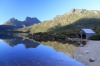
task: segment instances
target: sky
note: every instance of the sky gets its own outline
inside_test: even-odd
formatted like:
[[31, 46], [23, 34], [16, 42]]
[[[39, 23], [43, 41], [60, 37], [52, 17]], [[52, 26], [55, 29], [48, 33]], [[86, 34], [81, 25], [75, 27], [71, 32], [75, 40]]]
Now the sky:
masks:
[[81, 9], [96, 10], [100, 10], [100, 0], [0, 0], [0, 24], [1, 24], [5, 22], [11, 18], [13, 17], [17, 19], [22, 21], [25, 20], [25, 19], [27, 16], [32, 17], [37, 17], [40, 21], [49, 20], [53, 18], [57, 15], [60, 15], [65, 13], [71, 10], [72, 9]]

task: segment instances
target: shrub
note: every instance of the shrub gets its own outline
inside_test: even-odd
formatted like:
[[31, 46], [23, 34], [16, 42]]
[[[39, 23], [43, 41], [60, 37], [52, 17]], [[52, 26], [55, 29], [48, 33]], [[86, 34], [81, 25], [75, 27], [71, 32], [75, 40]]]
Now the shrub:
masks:
[[94, 35], [89, 38], [92, 40], [100, 40], [100, 34], [96, 34], [98, 35]]

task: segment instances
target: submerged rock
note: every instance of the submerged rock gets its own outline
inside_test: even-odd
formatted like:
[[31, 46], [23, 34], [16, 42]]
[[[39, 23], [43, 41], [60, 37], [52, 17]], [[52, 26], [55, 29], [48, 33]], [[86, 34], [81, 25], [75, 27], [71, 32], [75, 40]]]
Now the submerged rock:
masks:
[[89, 60], [90, 62], [94, 62], [96, 60], [94, 58], [90, 58]]

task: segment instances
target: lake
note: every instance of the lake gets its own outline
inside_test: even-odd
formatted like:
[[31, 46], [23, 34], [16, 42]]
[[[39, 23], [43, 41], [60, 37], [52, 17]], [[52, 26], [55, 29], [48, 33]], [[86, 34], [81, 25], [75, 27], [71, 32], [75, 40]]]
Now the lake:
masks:
[[84, 65], [74, 59], [71, 58], [62, 51], [59, 51], [52, 46], [43, 44], [41, 44], [33, 40], [26, 39], [21, 37], [18, 37], [6, 35], [0, 35], [0, 66], [84, 66]]

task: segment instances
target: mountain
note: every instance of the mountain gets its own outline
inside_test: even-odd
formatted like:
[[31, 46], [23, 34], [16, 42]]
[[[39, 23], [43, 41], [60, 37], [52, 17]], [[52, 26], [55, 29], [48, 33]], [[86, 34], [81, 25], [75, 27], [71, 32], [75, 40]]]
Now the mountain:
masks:
[[15, 29], [19, 28], [26, 27], [36, 24], [40, 23], [40, 21], [35, 17], [33, 18], [29, 17], [25, 17], [27, 18], [23, 21], [18, 20], [14, 18], [12, 18], [5, 22], [4, 24], [0, 25], [0, 30], [4, 30]]
[[22, 22], [14, 18], [12, 18], [10, 19], [2, 25], [6, 25], [17, 26], [22, 26], [24, 24]]
[[65, 33], [63, 34], [68, 33], [72, 33], [70, 32], [75, 33], [81, 28], [91, 28], [97, 32], [99, 32], [100, 28], [100, 11], [98, 10], [93, 10], [79, 9], [73, 9], [71, 10], [66, 13], [62, 15], [58, 15], [51, 20], [44, 21], [38, 24], [31, 26], [27, 28], [24, 28], [21, 30], [25, 29], [31, 32], [31, 33], [46, 32], [61, 33]]
[[30, 17], [26, 17], [26, 18], [23, 22], [23, 23], [25, 26], [29, 26], [40, 23], [40, 22], [36, 17], [32, 18]]

